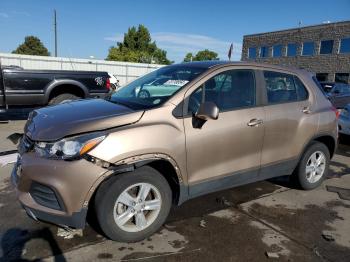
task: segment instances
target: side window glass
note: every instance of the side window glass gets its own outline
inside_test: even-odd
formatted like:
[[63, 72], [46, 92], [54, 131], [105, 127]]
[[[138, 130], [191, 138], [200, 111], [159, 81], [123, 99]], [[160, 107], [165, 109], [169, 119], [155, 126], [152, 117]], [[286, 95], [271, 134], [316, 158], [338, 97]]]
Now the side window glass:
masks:
[[191, 95], [189, 99], [189, 114], [196, 113], [201, 102], [210, 101], [216, 104], [221, 111], [225, 111], [248, 107], [255, 106], [255, 80], [253, 71], [249, 70], [231, 70], [219, 74], [208, 80], [198, 89], [193, 93]]
[[301, 101], [308, 99], [309, 95], [308, 96], [308, 92], [306, 88], [299, 78], [295, 76], [294, 78], [295, 84], [297, 91], [298, 100]]
[[297, 93], [294, 83], [292, 75], [277, 72], [265, 71], [264, 75], [267, 92], [268, 103], [271, 104], [284, 103], [296, 101], [298, 100]]
[[334, 89], [334, 93], [337, 94], [342, 94], [343, 93], [343, 89], [342, 85], [338, 84], [337, 84]]

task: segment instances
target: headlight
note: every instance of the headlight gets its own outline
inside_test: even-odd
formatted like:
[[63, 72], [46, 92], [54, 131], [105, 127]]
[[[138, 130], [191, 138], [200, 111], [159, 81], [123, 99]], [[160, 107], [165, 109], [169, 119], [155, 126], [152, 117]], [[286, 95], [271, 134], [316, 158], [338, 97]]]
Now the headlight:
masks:
[[104, 133], [97, 132], [99, 133], [93, 133], [85, 135], [68, 138], [55, 142], [39, 142], [35, 143], [35, 152], [39, 154], [41, 157], [57, 159], [72, 159], [77, 158], [83, 155], [91, 150], [95, 147], [101, 142], [103, 141], [106, 136]]

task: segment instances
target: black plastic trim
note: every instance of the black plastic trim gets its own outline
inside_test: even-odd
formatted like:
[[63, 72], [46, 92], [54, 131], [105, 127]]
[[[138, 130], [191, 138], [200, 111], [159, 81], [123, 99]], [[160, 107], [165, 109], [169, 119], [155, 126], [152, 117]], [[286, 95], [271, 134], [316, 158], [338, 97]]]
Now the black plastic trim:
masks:
[[261, 181], [275, 177], [278, 177], [287, 175], [291, 175], [295, 168], [298, 162], [298, 159], [290, 159], [281, 162], [266, 166], [257, 169], [246, 170], [238, 172], [225, 176], [207, 181], [201, 182], [197, 184], [189, 185], [189, 198], [193, 198], [210, 193], [227, 189], [251, 183]]
[[88, 209], [87, 208], [83, 208], [79, 211], [78, 212], [74, 212], [71, 216], [63, 216], [50, 214], [42, 211], [23, 206], [27, 213], [32, 219], [39, 220], [62, 226], [66, 226], [74, 228], [83, 229], [85, 226], [86, 222], [86, 218]]

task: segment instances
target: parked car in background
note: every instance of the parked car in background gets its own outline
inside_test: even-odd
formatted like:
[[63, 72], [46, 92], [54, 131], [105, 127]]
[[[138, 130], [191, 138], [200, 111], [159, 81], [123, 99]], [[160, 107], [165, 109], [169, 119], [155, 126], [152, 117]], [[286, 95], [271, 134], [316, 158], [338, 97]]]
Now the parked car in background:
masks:
[[326, 95], [332, 103], [336, 108], [343, 108], [348, 104], [350, 103], [350, 85], [348, 84], [343, 83], [325, 82], [320, 82], [321, 85], [326, 94]]
[[344, 107], [344, 108], [340, 110], [340, 113], [338, 121], [338, 129], [340, 134], [349, 135], [350, 135], [350, 104], [349, 104]]
[[25, 106], [32, 107], [58, 104], [64, 102], [84, 98], [103, 98], [107, 96], [110, 91], [110, 82], [108, 72], [50, 70], [26, 70], [20, 67], [14, 66], [0, 68], [0, 108], [7, 108], [17, 106]]
[[120, 85], [118, 78], [117, 80], [117, 75], [113, 75], [112, 73], [108, 73], [110, 81], [111, 89], [113, 89], [113, 91], [117, 91], [115, 90], [119, 89]]
[[[309, 190], [318, 187], [327, 175], [330, 160], [334, 154], [337, 138], [337, 127], [336, 110], [317, 86], [309, 72], [265, 64], [206, 61], [170, 65], [152, 72], [122, 87], [107, 100], [97, 99], [76, 101], [35, 110], [29, 116], [19, 148], [19, 157], [11, 176], [21, 205], [32, 218], [77, 228], [84, 228], [88, 210], [95, 215], [102, 230], [110, 239], [126, 242], [135, 242], [148, 237], [158, 230], [166, 220], [172, 204], [179, 205], [192, 198], [224, 189], [278, 176], [291, 175], [302, 189]], [[134, 90], [149, 89], [149, 96], [139, 96]], [[155, 89], [153, 83], [159, 83]], [[152, 82], [152, 93], [149, 86]]]

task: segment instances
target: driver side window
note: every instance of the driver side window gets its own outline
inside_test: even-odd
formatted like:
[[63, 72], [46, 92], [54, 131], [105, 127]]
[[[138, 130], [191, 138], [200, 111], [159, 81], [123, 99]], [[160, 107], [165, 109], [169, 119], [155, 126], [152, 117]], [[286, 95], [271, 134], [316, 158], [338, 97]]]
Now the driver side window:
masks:
[[189, 99], [188, 114], [196, 114], [201, 102], [208, 101], [215, 103], [221, 112], [254, 106], [256, 97], [254, 73], [250, 70], [231, 70], [219, 74], [206, 81], [202, 86], [192, 93]]

